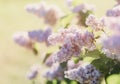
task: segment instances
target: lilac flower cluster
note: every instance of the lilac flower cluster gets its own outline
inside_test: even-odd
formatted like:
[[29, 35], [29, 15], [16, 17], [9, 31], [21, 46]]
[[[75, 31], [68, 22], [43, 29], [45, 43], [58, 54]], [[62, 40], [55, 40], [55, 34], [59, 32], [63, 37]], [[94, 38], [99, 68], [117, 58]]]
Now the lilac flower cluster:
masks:
[[105, 23], [106, 27], [105, 31], [108, 32], [108, 31], [112, 33], [119, 34], [120, 30], [120, 26], [119, 21], [120, 23], [120, 17], [115, 18], [117, 17], [108, 17], [105, 19]]
[[107, 37], [103, 39], [102, 40], [103, 51], [106, 55], [107, 57], [118, 60], [120, 61], [120, 35], [116, 34], [114, 34], [112, 35]]
[[43, 18], [45, 23], [51, 25], [55, 25], [57, 22], [59, 18], [63, 16], [63, 14], [60, 9], [56, 6], [52, 5], [48, 7], [47, 8], [47, 4], [44, 2], [42, 2], [38, 4], [30, 4], [26, 6], [26, 10], [30, 13], [32, 13], [38, 16], [39, 17]]
[[25, 8], [27, 12], [37, 15], [38, 17], [42, 17], [45, 16], [47, 8], [47, 7], [46, 3], [42, 2], [38, 4], [28, 4]]
[[39, 66], [37, 65], [33, 65], [30, 70], [31, 71], [27, 72], [27, 78], [30, 80], [34, 79], [34, 77], [35, 79], [38, 73]]
[[56, 53], [57, 52], [53, 53], [49, 56], [45, 62], [45, 65], [49, 67], [51, 67], [52, 66], [54, 62], [54, 57], [58, 54]]
[[27, 33], [28, 32], [16, 32], [13, 36], [13, 41], [14, 39], [15, 43], [28, 49], [33, 49], [33, 45], [34, 43], [29, 37]]
[[[50, 43], [54, 42], [52, 43], [62, 42], [63, 44], [61, 48], [57, 53], [57, 55], [54, 60], [59, 62], [63, 62], [68, 60], [69, 59], [73, 56], [79, 56], [83, 47], [86, 47], [88, 49], [93, 48], [94, 44], [94, 35], [86, 30], [81, 30], [76, 27], [77, 26], [73, 26], [69, 28], [64, 30], [63, 32], [62, 30], [63, 33], [60, 32], [60, 35], [58, 32], [58, 34], [54, 34], [50, 35], [50, 38], [48, 39], [50, 42]], [[59, 36], [59, 41], [58, 39]], [[55, 36], [53, 35], [57, 35]], [[57, 40], [56, 38], [57, 37]]]
[[77, 68], [66, 71], [65, 72], [65, 77], [70, 79], [71, 80], [75, 80], [81, 83], [82, 84], [99, 84], [100, 73], [93, 65], [89, 64], [85, 64], [81, 65], [78, 67]]
[[29, 38], [35, 41], [40, 42], [45, 42], [47, 46], [48, 44], [49, 46], [48, 37], [50, 34], [51, 36], [52, 30], [51, 28], [47, 28], [44, 30], [39, 30], [29, 31], [28, 34]]
[[87, 18], [89, 14], [93, 13], [95, 9], [95, 7], [96, 6], [85, 3], [81, 3], [80, 1], [69, 0], [65, 0], [70, 10], [74, 13], [76, 13], [76, 16], [73, 18], [73, 22], [78, 25], [80, 26], [87, 27], [86, 23], [85, 25], [86, 18]]
[[87, 19], [86, 20], [86, 25], [90, 26], [94, 29], [92, 30], [98, 31], [99, 30], [103, 30], [103, 29], [105, 26], [104, 18], [99, 19], [101, 20], [97, 19], [94, 15], [89, 15]]
[[51, 6], [47, 11], [44, 17], [44, 21], [46, 24], [55, 25], [59, 19], [63, 16], [63, 13], [59, 10], [61, 9], [59, 9], [55, 6]]
[[86, 13], [88, 11], [94, 11], [95, 9], [94, 5], [90, 5], [86, 3], [83, 3], [78, 5], [74, 7], [73, 7], [72, 11], [75, 13], [79, 13], [80, 11]]
[[120, 15], [120, 5], [114, 7], [113, 8], [108, 10], [106, 14], [108, 17], [119, 17]]
[[76, 3], [79, 4], [74, 6], [73, 4], [75, 3], [74, 0], [65, 0], [66, 3], [72, 11], [72, 12], [77, 13], [81, 12], [79, 11], [86, 13], [88, 11], [94, 11], [95, 10], [95, 6], [93, 5], [92, 5], [85, 3], [79, 3], [81, 4]]
[[48, 80], [59, 79], [57, 80], [62, 80], [64, 77], [64, 70], [60, 65], [59, 63], [54, 63], [51, 68], [51, 69], [47, 71], [44, 75], [44, 78], [45, 76]]
[[68, 60], [67, 63], [67, 69], [69, 70], [74, 69], [78, 67], [83, 64], [83, 63], [84, 62], [80, 61], [77, 63], [76, 63], [72, 60]]
[[67, 34], [74, 33], [76, 33], [74, 32], [78, 30], [79, 29], [75, 27], [77, 26], [71, 26], [67, 29], [62, 28], [64, 29], [60, 29], [59, 28], [58, 33], [53, 33], [53, 34], [49, 36], [48, 40], [50, 43], [55, 45], [55, 44], [59, 43], [63, 44], [65, 39], [66, 39], [67, 35]]

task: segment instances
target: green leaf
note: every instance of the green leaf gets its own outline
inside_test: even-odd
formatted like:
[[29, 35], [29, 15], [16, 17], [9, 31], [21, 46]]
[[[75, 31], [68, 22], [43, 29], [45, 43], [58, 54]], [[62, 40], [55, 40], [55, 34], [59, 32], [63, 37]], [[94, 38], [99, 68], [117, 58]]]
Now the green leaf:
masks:
[[106, 79], [107, 83], [108, 84], [120, 84], [120, 74], [114, 74], [110, 76]]
[[61, 84], [61, 81], [59, 80], [57, 80], [57, 84]]
[[67, 28], [70, 24], [70, 23], [72, 20], [74, 16], [74, 14], [70, 13], [72, 14], [69, 14], [61, 18], [60, 23], [63, 27]]
[[72, 58], [74, 62], [74, 63], [78, 63], [81, 59], [82, 61], [81, 55], [78, 59], [78, 57], [74, 57]]
[[81, 54], [82, 58], [83, 56], [83, 61], [85, 62], [89, 62], [89, 63], [96, 59], [100, 58], [101, 54], [101, 52], [100, 51], [96, 49], [96, 50], [91, 51], [85, 50], [84, 54]]
[[61, 84], [61, 81], [59, 80], [53, 80], [53, 84]]
[[64, 63], [60, 63], [60, 65], [62, 68], [66, 68], [67, 66], [67, 62], [62, 62]]
[[52, 53], [47, 53], [45, 56], [44, 60], [43, 61], [44, 64], [47, 59]]
[[92, 64], [98, 69], [99, 69], [101, 73], [105, 76], [105, 78], [110, 75], [113, 74], [119, 74], [120, 72], [120, 62], [117, 61], [106, 57], [105, 54], [101, 54], [100, 58], [94, 60], [90, 63]]
[[100, 57], [101, 53], [100, 51], [96, 49], [97, 50], [90, 51], [86, 50], [86, 52], [84, 56], [87, 57], [91, 57], [96, 58]]
[[33, 53], [36, 55], [38, 55], [38, 50], [35, 48], [33, 48]]
[[38, 55], [38, 50], [41, 50], [39, 48], [39, 44], [37, 43], [36, 42], [33, 46], [33, 53], [36, 55]]
[[81, 84], [79, 82], [75, 81], [71, 81], [71, 84]]
[[65, 84], [71, 84], [71, 82], [72, 80], [66, 78], [63, 80], [67, 83]]
[[47, 79], [46, 84], [53, 84], [53, 81], [48, 80]]

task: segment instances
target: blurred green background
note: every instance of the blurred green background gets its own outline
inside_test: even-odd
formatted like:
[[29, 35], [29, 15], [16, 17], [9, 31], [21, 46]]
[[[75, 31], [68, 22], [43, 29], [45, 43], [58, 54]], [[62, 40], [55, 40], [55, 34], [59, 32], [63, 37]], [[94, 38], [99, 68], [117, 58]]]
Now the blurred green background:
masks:
[[[25, 78], [26, 74], [26, 73], [29, 69], [31, 65], [35, 63], [39, 63], [40, 60], [39, 57], [35, 57], [33, 53], [29, 51], [25, 50], [25, 49], [18, 46], [13, 42], [12, 37], [13, 33], [17, 32], [18, 31], [25, 31], [33, 29], [44, 28], [45, 25], [43, 23], [39, 18], [33, 15], [26, 12], [24, 8], [25, 6], [26, 5], [30, 3], [36, 3], [41, 1], [39, 0], [0, 0], [0, 84], [31, 84], [31, 82]], [[85, 3], [85, 1], [91, 3], [91, 4], [95, 4], [96, 8], [96, 13], [94, 13], [98, 16], [102, 16], [104, 15], [106, 10], [112, 7], [115, 3], [115, 1], [113, 0], [83, 0]], [[51, 4], [55, 4], [61, 7], [62, 10], [64, 10], [64, 12], [68, 11], [64, 0], [44, 0], [42, 1], [46, 1]], [[42, 81], [41, 78], [40, 81]], [[42, 84], [41, 82], [40, 84]]]

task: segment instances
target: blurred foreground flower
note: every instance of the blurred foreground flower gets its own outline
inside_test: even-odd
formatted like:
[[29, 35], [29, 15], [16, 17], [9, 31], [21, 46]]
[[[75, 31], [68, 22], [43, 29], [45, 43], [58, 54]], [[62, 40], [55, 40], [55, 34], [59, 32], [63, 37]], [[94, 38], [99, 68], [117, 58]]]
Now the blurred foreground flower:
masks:
[[120, 17], [120, 5], [114, 7], [113, 8], [108, 10], [106, 14], [108, 17]]
[[103, 39], [102, 41], [103, 51], [106, 55], [107, 57], [118, 60], [119, 62], [120, 60], [120, 35], [114, 35], [116, 34], [109, 36], [108, 37]]
[[120, 32], [120, 17], [107, 17], [105, 22], [106, 24], [106, 26], [108, 30], [105, 30], [110, 32], [112, 32], [110, 33], [119, 34]]

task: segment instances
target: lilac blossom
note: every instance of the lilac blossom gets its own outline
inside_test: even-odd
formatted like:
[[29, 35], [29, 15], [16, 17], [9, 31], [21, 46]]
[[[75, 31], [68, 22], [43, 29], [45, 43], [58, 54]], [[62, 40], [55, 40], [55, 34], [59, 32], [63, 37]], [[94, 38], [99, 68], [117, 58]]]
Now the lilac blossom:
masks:
[[76, 63], [72, 60], [68, 60], [67, 63], [67, 69], [69, 70], [74, 69], [80, 66], [80, 65], [84, 62], [80, 61], [77, 63]]
[[16, 32], [13, 36], [13, 41], [14, 39], [15, 43], [19, 45], [29, 49], [33, 49], [33, 45], [34, 43], [29, 37], [27, 33], [28, 32]]
[[[86, 30], [81, 30], [75, 26], [73, 26], [67, 29], [63, 30], [62, 29], [62, 34], [61, 32], [57, 34], [53, 34], [49, 37], [48, 41], [49, 40], [51, 44], [53, 41], [53, 44], [58, 42], [62, 42], [63, 46], [62, 44], [61, 48], [57, 53], [57, 55], [54, 60], [59, 62], [63, 62], [68, 60], [69, 59], [73, 56], [79, 56], [83, 47], [83, 46], [88, 49], [92, 48], [94, 44], [94, 35]], [[54, 36], [55, 35], [57, 36]]]
[[76, 15], [74, 19], [76, 21], [77, 25], [78, 25], [86, 27], [88, 26], [85, 24], [86, 18], [87, 18], [89, 14], [93, 13], [95, 8], [93, 5], [90, 5], [86, 3], [82, 3], [80, 4], [72, 7], [71, 5], [71, 9], [73, 13], [76, 13]]
[[100, 20], [93, 15], [89, 15], [87, 19], [86, 20], [86, 25], [90, 26], [94, 29], [92, 30], [98, 31], [99, 30], [103, 30], [105, 26], [106, 26], [104, 22], [104, 18], [101, 18]]
[[120, 15], [120, 5], [114, 7], [113, 8], [108, 10], [106, 14], [108, 17], [119, 17]]
[[38, 65], [33, 65], [30, 69], [29, 73], [28, 71], [27, 74], [27, 78], [30, 80], [34, 79], [34, 77], [35, 79], [38, 73], [39, 67]]
[[52, 66], [54, 62], [54, 57], [58, 54], [55, 52], [53, 53], [46, 59], [45, 64], [46, 65], [49, 67], [51, 67]]
[[47, 6], [45, 2], [42, 2], [38, 4], [28, 4], [25, 8], [27, 12], [37, 15], [39, 17], [44, 17], [46, 13], [47, 9]]
[[103, 52], [105, 53], [107, 57], [118, 60], [119, 62], [120, 60], [120, 35], [116, 34], [112, 34], [114, 35], [108, 36], [107, 37], [102, 39], [101, 41], [102, 41]]
[[90, 5], [86, 3], [83, 3], [78, 5], [74, 7], [73, 7], [72, 11], [75, 13], [79, 13], [80, 11], [86, 13], [88, 11], [92, 11], [93, 12], [95, 8], [94, 5]]
[[44, 17], [44, 21], [46, 24], [55, 25], [60, 18], [64, 15], [61, 11], [57, 6], [51, 5], [53, 6], [50, 6], [46, 13], [46, 15]]
[[119, 35], [120, 29], [120, 23], [119, 25], [120, 21], [120, 17], [114, 18], [116, 17], [110, 17], [106, 18], [106, 22], [105, 20], [106, 26], [109, 30], [110, 31], [113, 33], [118, 33]]
[[61, 28], [63, 29], [59, 29], [58, 33], [54, 33], [49, 36], [48, 41], [52, 44], [62, 43], [63, 44], [65, 39], [67, 35], [67, 34], [72, 33], [76, 33], [74, 32], [78, 30], [76, 26], [72, 26], [67, 29]]
[[59, 19], [64, 15], [58, 7], [54, 5], [52, 5], [46, 6], [49, 5], [44, 2], [42, 2], [38, 4], [30, 4], [26, 6], [26, 10], [30, 13], [34, 14], [43, 19], [46, 24], [52, 25], [52, 26], [56, 24]]
[[28, 34], [29, 38], [30, 38], [35, 41], [40, 42], [45, 42], [47, 46], [50, 45], [48, 41], [48, 36], [51, 35], [52, 31], [52, 29], [48, 27], [49, 28], [47, 28], [44, 30], [37, 30], [29, 31]]
[[44, 75], [44, 77], [48, 79], [48, 80], [59, 79], [57, 80], [62, 80], [64, 76], [64, 70], [60, 65], [59, 63], [54, 63], [50, 69], [50, 70], [47, 71]]
[[65, 73], [65, 77], [70, 79], [71, 80], [75, 80], [81, 83], [82, 84], [99, 84], [100, 73], [93, 65], [89, 64], [83, 64], [78, 67], [64, 72]]

